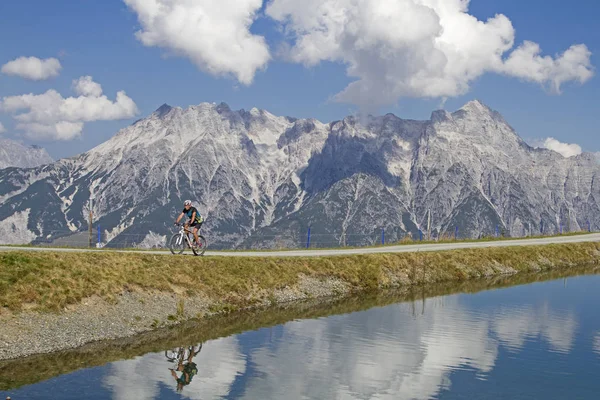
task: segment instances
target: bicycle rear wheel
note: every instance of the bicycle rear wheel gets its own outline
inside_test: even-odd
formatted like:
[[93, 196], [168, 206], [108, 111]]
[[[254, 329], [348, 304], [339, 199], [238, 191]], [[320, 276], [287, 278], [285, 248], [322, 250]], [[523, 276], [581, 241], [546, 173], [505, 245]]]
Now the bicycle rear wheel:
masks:
[[187, 244], [187, 243], [185, 239], [182, 235], [178, 234], [174, 234], [171, 238], [169, 242], [169, 248], [172, 254], [182, 254], [184, 251]]
[[192, 248], [193, 253], [197, 256], [201, 256], [205, 253], [207, 245], [207, 241], [206, 240], [202, 235], [198, 235], [200, 245], [194, 245]]

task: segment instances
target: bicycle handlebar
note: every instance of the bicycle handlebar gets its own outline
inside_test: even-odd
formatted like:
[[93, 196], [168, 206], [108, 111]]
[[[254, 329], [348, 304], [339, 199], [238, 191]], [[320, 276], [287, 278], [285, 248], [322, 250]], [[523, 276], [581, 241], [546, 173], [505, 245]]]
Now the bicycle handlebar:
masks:
[[182, 227], [184, 231], [188, 233], [192, 233], [192, 231], [190, 231], [188, 226], [186, 224], [178, 223], [173, 224], [178, 227]]

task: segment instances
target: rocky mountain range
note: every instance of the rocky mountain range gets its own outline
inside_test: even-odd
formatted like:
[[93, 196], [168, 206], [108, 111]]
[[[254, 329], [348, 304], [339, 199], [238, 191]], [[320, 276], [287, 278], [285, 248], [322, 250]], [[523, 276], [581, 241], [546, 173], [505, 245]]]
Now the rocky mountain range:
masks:
[[471, 237], [500, 233], [511, 236], [578, 230], [600, 226], [600, 166], [595, 155], [588, 153], [566, 158], [550, 150], [531, 147], [521, 139], [499, 113], [474, 100], [453, 113], [435, 110], [427, 121], [403, 120], [390, 113], [384, 116], [348, 117], [331, 123], [277, 116], [263, 110], [233, 110], [225, 104], [202, 104], [185, 109], [163, 105], [152, 114], [119, 131], [112, 139], [81, 155], [31, 169], [0, 169], [0, 242], [21, 243], [64, 239], [88, 230], [89, 200], [93, 197], [93, 226], [100, 226], [102, 241], [110, 245], [133, 245], [148, 246], [164, 244], [184, 199], [192, 199], [207, 221], [203, 228], [212, 248], [259, 248], [304, 246], [311, 228], [311, 246], [365, 245], [380, 241], [382, 230], [388, 243], [409, 235], [415, 237], [429, 229], [433, 237], [452, 235]]
[[0, 169], [9, 167], [30, 168], [51, 163], [54, 161], [50, 156], [45, 149], [35, 145], [31, 146], [27, 146], [17, 141], [5, 138], [0, 138]]

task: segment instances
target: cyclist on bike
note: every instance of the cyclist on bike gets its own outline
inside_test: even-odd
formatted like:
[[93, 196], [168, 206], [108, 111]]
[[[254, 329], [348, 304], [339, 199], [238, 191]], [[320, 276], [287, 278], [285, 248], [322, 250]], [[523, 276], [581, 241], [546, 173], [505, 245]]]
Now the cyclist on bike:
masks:
[[197, 246], [200, 246], [200, 240], [199, 242], [198, 232], [203, 222], [203, 218], [195, 207], [193, 207], [190, 200], [184, 200], [184, 209], [175, 221], [175, 225], [178, 225], [180, 220], [186, 215], [190, 219], [186, 224], [193, 228], [192, 232]]
[[[202, 342], [197, 350], [192, 346], [188, 347], [189, 354], [186, 362], [184, 364], [183, 357], [184, 355], [183, 348], [181, 348], [181, 357], [179, 360], [178, 365], [176, 369], [171, 369], [171, 374], [177, 382], [177, 392], [181, 392], [184, 387], [190, 384], [194, 376], [198, 373], [198, 369], [196, 363], [193, 362], [193, 357], [200, 353], [202, 346]], [[183, 372], [179, 377], [176, 372]]]

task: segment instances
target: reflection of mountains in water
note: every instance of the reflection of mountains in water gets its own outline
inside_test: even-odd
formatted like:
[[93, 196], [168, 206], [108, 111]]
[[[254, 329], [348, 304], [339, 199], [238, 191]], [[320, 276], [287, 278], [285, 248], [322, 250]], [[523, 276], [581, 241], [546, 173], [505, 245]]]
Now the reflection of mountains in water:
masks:
[[[271, 379], [247, 382], [245, 391], [257, 395], [273, 389], [279, 395], [277, 386], [284, 388], [286, 379], [305, 379], [297, 390], [316, 390], [316, 381], [334, 382], [338, 389], [350, 393], [386, 394], [390, 390], [419, 397], [434, 394], [447, 383], [449, 372], [455, 368], [471, 368], [484, 375], [493, 369], [500, 346], [516, 351], [522, 348], [528, 339], [539, 338], [547, 342], [552, 350], [570, 352], [577, 323], [573, 314], [554, 311], [546, 305], [527, 305], [517, 308], [496, 308], [491, 315], [474, 312], [459, 303], [455, 297], [431, 297], [457, 292], [475, 292], [491, 288], [558, 278], [576, 273], [597, 272], [597, 268], [547, 274], [515, 276], [469, 282], [452, 287], [435, 286], [415, 288], [405, 288], [405, 292], [387, 292], [325, 303], [307, 302], [278, 307], [267, 311], [247, 312], [185, 324], [180, 328], [158, 331], [122, 340], [88, 345], [81, 349], [48, 356], [40, 355], [16, 361], [0, 362], [0, 391], [39, 381], [80, 368], [98, 365], [188, 343], [208, 342], [195, 360], [199, 372], [184, 392], [216, 393], [229, 388], [236, 376], [248, 374], [247, 368], [258, 369]], [[168, 369], [172, 367], [161, 352], [113, 364], [104, 382], [116, 393], [131, 393], [137, 383], [149, 386], [148, 395], [154, 393], [153, 385], [166, 379], [176, 388]], [[238, 337], [232, 336], [216, 341], [212, 339], [262, 327], [278, 325], [298, 318], [315, 318], [335, 314], [349, 313], [401, 302], [406, 303], [332, 318], [295, 322], [277, 328], [276, 344], [243, 355]], [[33, 365], [38, 369], [36, 377], [26, 373]], [[33, 378], [37, 381], [18, 381], [24, 377]], [[314, 373], [324, 366], [332, 370]]]

